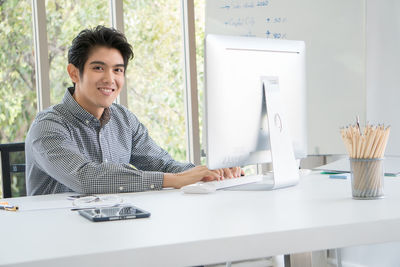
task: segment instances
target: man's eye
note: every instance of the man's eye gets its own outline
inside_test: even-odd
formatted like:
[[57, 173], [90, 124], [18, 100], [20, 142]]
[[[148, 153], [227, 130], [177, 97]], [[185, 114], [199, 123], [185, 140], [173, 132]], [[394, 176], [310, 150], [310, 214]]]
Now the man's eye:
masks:
[[124, 71], [124, 69], [120, 68], [115, 69], [116, 72], [120, 72], [123, 73]]
[[96, 66], [92, 68], [95, 70], [100, 70], [104, 69], [100, 66]]

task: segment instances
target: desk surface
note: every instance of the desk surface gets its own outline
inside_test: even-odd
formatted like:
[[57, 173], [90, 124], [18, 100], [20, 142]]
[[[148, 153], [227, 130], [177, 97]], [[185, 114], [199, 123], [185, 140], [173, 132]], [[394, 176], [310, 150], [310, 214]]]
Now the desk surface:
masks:
[[150, 218], [142, 219], [94, 223], [67, 209], [59, 209], [36, 211], [24, 211], [24, 209], [70, 206], [65, 194], [8, 199], [9, 201], [20, 206], [21, 212], [0, 212], [0, 265], [14, 264], [20, 266], [118, 266], [185, 266], [238, 260], [339, 247], [395, 241], [400, 241], [400, 178], [392, 177], [385, 177], [385, 199], [377, 200], [352, 200], [349, 180], [335, 180], [318, 174], [302, 177], [298, 186], [272, 191], [255, 192], [231, 191], [219, 191], [213, 194], [203, 195], [188, 195], [176, 190], [167, 190], [152, 192], [121, 194], [127, 201], [152, 213]]

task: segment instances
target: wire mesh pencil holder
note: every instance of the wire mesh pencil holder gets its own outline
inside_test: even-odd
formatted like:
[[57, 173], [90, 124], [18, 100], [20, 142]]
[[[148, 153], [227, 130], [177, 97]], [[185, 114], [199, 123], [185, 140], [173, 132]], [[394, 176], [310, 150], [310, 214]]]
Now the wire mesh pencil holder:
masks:
[[352, 195], [354, 199], [378, 199], [384, 197], [384, 181], [383, 158], [359, 159], [361, 158], [350, 158], [351, 173]]

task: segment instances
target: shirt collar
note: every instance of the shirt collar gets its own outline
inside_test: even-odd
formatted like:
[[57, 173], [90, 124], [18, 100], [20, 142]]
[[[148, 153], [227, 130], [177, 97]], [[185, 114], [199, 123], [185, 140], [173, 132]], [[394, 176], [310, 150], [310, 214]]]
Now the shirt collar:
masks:
[[66, 91], [63, 98], [63, 103], [67, 108], [70, 113], [75, 117], [87, 125], [90, 123], [94, 123], [98, 124], [98, 123], [102, 126], [106, 125], [110, 119], [111, 117], [111, 112], [110, 108], [106, 108], [103, 113], [100, 119], [101, 120], [99, 120], [90, 113], [80, 106], [72, 96], [74, 92], [75, 88], [73, 87], [69, 87]]

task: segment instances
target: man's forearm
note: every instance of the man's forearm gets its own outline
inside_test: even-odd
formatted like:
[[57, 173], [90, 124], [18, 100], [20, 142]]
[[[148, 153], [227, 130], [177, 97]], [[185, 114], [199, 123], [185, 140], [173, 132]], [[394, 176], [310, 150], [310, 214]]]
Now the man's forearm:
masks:
[[197, 166], [191, 169], [178, 173], [164, 173], [163, 187], [169, 187], [180, 188], [186, 185], [195, 183], [200, 181], [204, 179], [211, 180], [220, 179], [220, 174], [216, 171], [209, 170], [206, 166]]
[[170, 187], [177, 188], [177, 176], [175, 174], [171, 173], [164, 173], [163, 183], [163, 187]]

